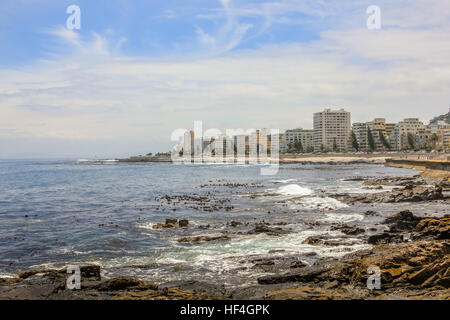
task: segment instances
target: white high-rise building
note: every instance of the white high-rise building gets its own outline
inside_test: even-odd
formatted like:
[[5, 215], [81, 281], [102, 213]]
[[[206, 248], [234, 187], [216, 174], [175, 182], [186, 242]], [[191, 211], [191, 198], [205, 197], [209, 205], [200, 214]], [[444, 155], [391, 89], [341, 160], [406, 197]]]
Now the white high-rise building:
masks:
[[244, 162], [245, 162], [248, 143], [249, 137], [245, 135], [237, 135], [239, 136], [235, 136], [235, 141], [237, 152], [237, 161], [241, 163]]
[[214, 157], [216, 162], [223, 162], [224, 158], [224, 149], [225, 137], [221, 136], [219, 136], [214, 142], [214, 152], [215, 156]]
[[268, 135], [268, 130], [264, 128], [264, 129], [259, 130], [259, 158], [260, 158], [264, 159], [268, 157], [268, 151], [269, 147], [268, 142], [269, 144]]
[[225, 145], [226, 151], [225, 149], [226, 158], [226, 162], [233, 163], [234, 163], [235, 159], [234, 146], [235, 146], [234, 141], [234, 137], [226, 136], [225, 139]]
[[203, 141], [203, 137], [199, 137], [201, 138], [194, 138], [194, 160], [197, 162], [202, 162], [203, 160], [203, 149], [204, 145]]
[[337, 110], [326, 109], [322, 112], [315, 113], [313, 117], [314, 123], [314, 149], [318, 151], [323, 150], [347, 150], [349, 147], [351, 132], [351, 119], [350, 112], [348, 112], [343, 109]]
[[277, 141], [274, 139], [278, 139], [278, 151], [280, 154], [284, 154], [285, 153], [287, 149], [286, 148], [287, 144], [286, 143], [286, 134], [284, 133], [280, 133], [276, 134], [271, 134], [270, 137], [270, 142], [271, 156], [273, 156], [272, 153], [273, 150], [275, 150], [273, 146], [274, 141]]
[[191, 159], [192, 156], [194, 151], [194, 131], [191, 130], [184, 133], [183, 148], [183, 158], [187, 159]]
[[259, 130], [255, 130], [257, 131], [251, 133], [249, 137], [249, 161], [252, 163], [257, 162], [258, 153], [259, 147], [258, 145], [259, 141]]

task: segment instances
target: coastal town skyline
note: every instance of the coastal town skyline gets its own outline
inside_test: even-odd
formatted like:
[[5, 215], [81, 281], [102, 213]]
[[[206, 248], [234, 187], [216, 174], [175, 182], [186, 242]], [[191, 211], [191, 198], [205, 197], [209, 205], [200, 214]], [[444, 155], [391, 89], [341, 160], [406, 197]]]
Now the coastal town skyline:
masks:
[[171, 151], [173, 161], [207, 161], [220, 162], [235, 159], [245, 161], [245, 156], [249, 159], [259, 157], [267, 159], [274, 156], [272, 146], [275, 142], [275, 154], [325, 152], [355, 152], [398, 151], [415, 150], [442, 151], [450, 148], [450, 108], [448, 113], [434, 117], [427, 125], [418, 118], [405, 118], [397, 123], [388, 122], [385, 118], [376, 118], [370, 121], [360, 122], [351, 122], [351, 113], [342, 108], [333, 110], [327, 107], [324, 110], [313, 114], [313, 128], [295, 128], [284, 131], [277, 129], [263, 127], [257, 128], [236, 128], [223, 131], [216, 128], [204, 129], [202, 121], [196, 121], [193, 129], [177, 129], [172, 136], [172, 141], [179, 141]]

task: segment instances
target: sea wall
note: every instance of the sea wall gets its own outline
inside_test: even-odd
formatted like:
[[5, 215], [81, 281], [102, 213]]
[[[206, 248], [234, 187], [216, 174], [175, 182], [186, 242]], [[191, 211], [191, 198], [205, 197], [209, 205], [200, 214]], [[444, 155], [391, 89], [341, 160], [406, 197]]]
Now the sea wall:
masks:
[[392, 158], [394, 159], [386, 159], [386, 165], [389, 166], [412, 167], [423, 170], [427, 169], [434, 170], [446, 171], [450, 171], [450, 162], [447, 160], [426, 160], [398, 159]]

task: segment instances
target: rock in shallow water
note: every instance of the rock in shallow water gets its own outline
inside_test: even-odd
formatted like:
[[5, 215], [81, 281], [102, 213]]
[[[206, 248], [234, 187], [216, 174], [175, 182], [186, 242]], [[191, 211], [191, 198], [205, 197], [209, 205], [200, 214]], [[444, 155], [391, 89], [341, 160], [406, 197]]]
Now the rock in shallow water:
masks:
[[218, 236], [214, 237], [206, 236], [194, 236], [192, 237], [186, 237], [178, 239], [178, 242], [183, 243], [195, 243], [202, 242], [221, 241], [226, 241], [231, 240], [231, 238], [227, 236]]

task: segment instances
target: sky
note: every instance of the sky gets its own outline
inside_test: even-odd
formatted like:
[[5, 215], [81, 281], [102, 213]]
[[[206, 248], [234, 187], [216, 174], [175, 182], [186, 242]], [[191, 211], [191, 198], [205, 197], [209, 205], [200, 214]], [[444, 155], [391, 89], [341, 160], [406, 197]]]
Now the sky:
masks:
[[[352, 122], [365, 122], [377, 117], [386, 117], [388, 122], [396, 122], [408, 117], [417, 117], [426, 123], [435, 116], [446, 113], [450, 106], [450, 1], [446, 0], [265, 0], [151, 0], [1, 0], [0, 5], [0, 158], [112, 158], [170, 150], [174, 143], [170, 139], [173, 131], [180, 128], [191, 129], [196, 121], [203, 121], [203, 129], [271, 128], [283, 130], [297, 127], [312, 128], [312, 114], [327, 108], [343, 108], [352, 113]], [[66, 22], [71, 15], [66, 12], [70, 4], [80, 7], [81, 29], [68, 29]], [[369, 29], [367, 8], [374, 5], [380, 7], [381, 29]]]

